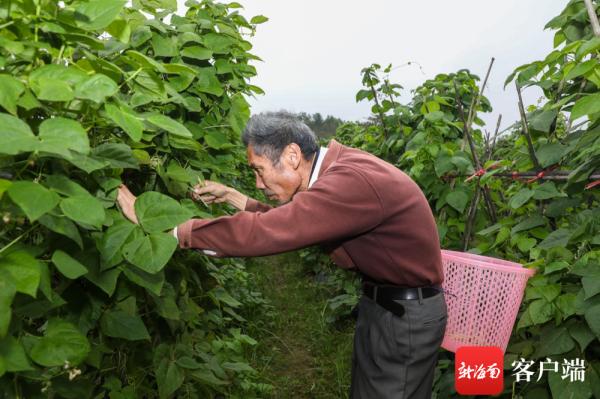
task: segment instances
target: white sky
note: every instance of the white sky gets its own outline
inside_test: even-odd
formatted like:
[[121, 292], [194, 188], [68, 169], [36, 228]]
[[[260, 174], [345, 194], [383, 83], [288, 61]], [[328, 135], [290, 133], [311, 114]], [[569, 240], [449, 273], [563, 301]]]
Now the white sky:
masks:
[[[361, 87], [360, 69], [372, 63], [402, 65], [410, 61], [421, 64], [422, 70], [416, 65], [402, 67], [392, 72], [391, 80], [404, 86], [403, 95], [404, 103], [410, 99], [410, 90], [439, 73], [449, 73], [465, 67], [483, 79], [491, 57], [495, 57], [496, 61], [485, 93], [491, 101], [494, 111], [482, 117], [488, 124], [488, 129], [493, 130], [498, 114], [503, 113], [503, 129], [518, 118], [514, 84], [503, 90], [503, 82], [515, 67], [542, 58], [552, 50], [553, 31], [543, 31], [544, 25], [565, 7], [567, 0], [453, 0], [408, 1], [404, 0], [372, 0], [368, 1], [346, 0], [238, 0], [245, 8], [241, 13], [248, 18], [261, 13], [271, 20], [259, 26], [257, 34], [249, 39], [254, 45], [252, 52], [262, 58], [264, 62], [255, 63], [259, 75], [252, 81], [267, 93], [250, 100], [253, 113], [268, 110], [286, 109], [290, 111], [329, 114], [349, 120], [361, 120], [370, 114], [370, 103], [355, 103], [355, 94]], [[528, 88], [524, 93], [526, 105], [536, 102], [542, 93]], [[180, 13], [184, 2], [180, 0]]]

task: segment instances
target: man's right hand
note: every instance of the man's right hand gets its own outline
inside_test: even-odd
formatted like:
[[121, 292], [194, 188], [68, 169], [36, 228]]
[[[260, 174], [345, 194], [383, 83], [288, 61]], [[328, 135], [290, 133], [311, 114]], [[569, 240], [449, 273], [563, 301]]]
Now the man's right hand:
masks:
[[248, 197], [234, 189], [225, 185], [207, 180], [205, 180], [205, 185], [203, 186], [199, 184], [194, 186], [192, 192], [192, 198], [197, 201], [202, 200], [207, 204], [227, 202], [239, 210], [243, 210], [245, 209]]

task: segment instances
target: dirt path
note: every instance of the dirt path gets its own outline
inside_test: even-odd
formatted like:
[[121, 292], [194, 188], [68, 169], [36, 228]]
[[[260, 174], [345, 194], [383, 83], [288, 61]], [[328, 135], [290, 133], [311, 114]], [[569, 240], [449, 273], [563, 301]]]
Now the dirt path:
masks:
[[261, 374], [264, 380], [274, 386], [272, 398], [282, 399], [311, 398], [347, 398], [350, 380], [350, 364], [354, 323], [350, 321], [337, 328], [326, 322], [324, 313], [326, 305], [327, 294], [314, 283], [311, 277], [303, 273], [298, 255], [293, 253], [277, 256], [255, 259], [249, 270], [255, 277], [262, 293], [270, 302], [273, 307], [273, 318], [270, 323], [267, 316], [253, 321], [259, 343], [254, 358], [254, 366]]

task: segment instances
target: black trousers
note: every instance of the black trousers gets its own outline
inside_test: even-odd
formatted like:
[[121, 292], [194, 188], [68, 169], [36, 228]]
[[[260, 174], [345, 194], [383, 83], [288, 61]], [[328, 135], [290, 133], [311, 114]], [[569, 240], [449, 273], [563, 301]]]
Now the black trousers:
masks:
[[447, 319], [447, 309], [443, 291], [434, 296], [420, 300], [398, 300], [405, 308], [405, 315], [399, 317], [386, 310], [369, 298], [364, 296], [360, 299], [354, 339], [354, 348], [352, 360], [352, 379], [350, 393], [350, 399], [425, 399], [431, 397], [434, 373], [438, 358], [438, 352], [444, 335]]

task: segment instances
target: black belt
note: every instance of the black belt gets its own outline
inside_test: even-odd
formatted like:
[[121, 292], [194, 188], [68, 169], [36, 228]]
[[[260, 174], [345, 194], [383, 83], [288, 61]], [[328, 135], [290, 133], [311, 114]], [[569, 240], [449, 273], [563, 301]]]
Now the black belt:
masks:
[[[364, 295], [373, 300], [382, 307], [400, 317], [404, 314], [405, 310], [403, 305], [394, 301], [397, 300], [412, 300], [426, 298], [436, 295], [441, 291], [441, 287], [403, 287], [383, 285], [377, 285], [367, 282], [363, 282], [363, 291]], [[421, 295], [419, 297], [419, 290]]]

